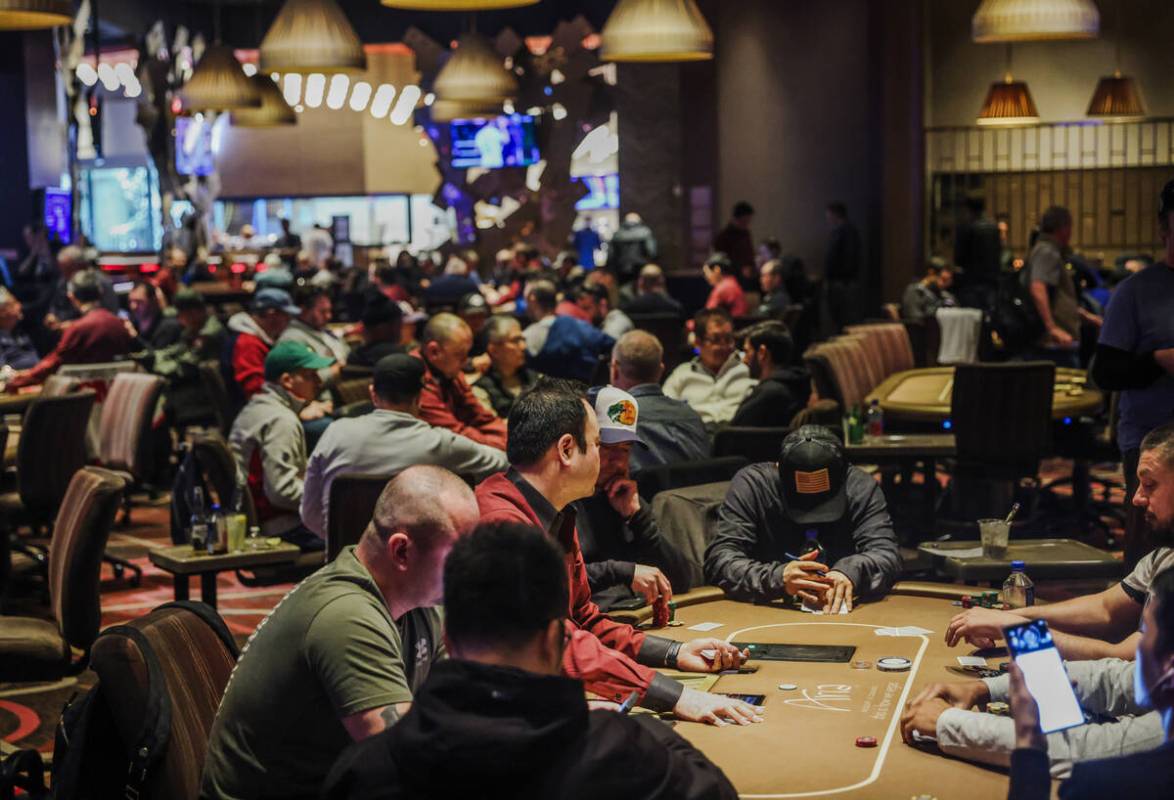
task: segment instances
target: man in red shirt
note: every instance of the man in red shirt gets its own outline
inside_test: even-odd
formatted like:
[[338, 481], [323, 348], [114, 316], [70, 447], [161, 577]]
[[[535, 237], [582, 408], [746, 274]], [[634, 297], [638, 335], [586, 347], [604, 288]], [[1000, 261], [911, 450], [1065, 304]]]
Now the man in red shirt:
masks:
[[103, 288], [96, 271], [84, 270], [75, 274], [68, 284], [68, 297], [81, 316], [66, 328], [56, 348], [34, 366], [17, 374], [7, 385], [8, 390], [42, 382], [64, 364], [102, 363], [112, 361], [134, 349], [132, 332], [127, 323], [101, 306]]
[[718, 252], [712, 255], [703, 267], [704, 276], [713, 288], [706, 302], [706, 309], [723, 308], [734, 318], [743, 317], [749, 315], [749, 309], [744, 292], [737, 278], [737, 269], [726, 254]]
[[256, 291], [249, 312], [239, 312], [229, 319], [228, 326], [232, 340], [230, 362], [231, 376], [244, 401], [261, 391], [265, 383], [264, 359], [295, 316], [301, 314], [301, 309], [293, 304], [289, 294], [282, 289], [266, 288]]
[[419, 417], [433, 426], [445, 428], [482, 444], [504, 450], [506, 446], [506, 422], [478, 402], [462, 373], [473, 343], [472, 330], [460, 317], [450, 313], [442, 313], [434, 316], [426, 325], [422, 333], [420, 348], [412, 354], [422, 359], [426, 367], [424, 387], [420, 398]]
[[519, 398], [510, 413], [511, 425], [507, 453], [512, 469], [488, 478], [475, 489], [483, 522], [510, 521], [541, 527], [562, 546], [571, 591], [563, 669], [566, 676], [584, 681], [587, 689], [608, 700], [623, 701], [632, 691], [638, 692], [644, 707], [660, 711], [672, 710], [679, 718], [721, 725], [731, 721], [743, 724], [761, 721], [761, 709], [721, 695], [703, 693], [657, 673], [651, 667], [665, 667], [694, 672], [716, 672], [742, 665], [748, 654], [717, 638], [702, 638], [683, 643], [643, 633], [628, 625], [610, 621], [592, 600], [571, 502], [593, 495], [599, 470], [600, 429], [594, 411], [579, 393], [561, 381], [545, 381]]

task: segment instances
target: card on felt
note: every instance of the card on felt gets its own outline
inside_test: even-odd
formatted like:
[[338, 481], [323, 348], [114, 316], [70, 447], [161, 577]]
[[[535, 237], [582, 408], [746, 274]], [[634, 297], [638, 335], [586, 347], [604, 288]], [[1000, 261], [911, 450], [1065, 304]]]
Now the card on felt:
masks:
[[703, 622], [688, 627], [688, 630], [703, 632], [711, 631], [718, 628], [723, 627], [723, 623], [711, 622]]

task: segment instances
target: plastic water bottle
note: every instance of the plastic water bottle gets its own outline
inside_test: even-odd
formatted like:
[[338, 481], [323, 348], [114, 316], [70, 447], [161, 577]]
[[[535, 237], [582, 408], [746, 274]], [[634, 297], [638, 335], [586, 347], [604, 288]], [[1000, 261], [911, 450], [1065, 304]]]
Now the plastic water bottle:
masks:
[[226, 550], [226, 531], [225, 519], [218, 504], [214, 503], [208, 518], [207, 527], [206, 550], [209, 555], [221, 553]]
[[869, 436], [876, 437], [883, 436], [884, 430], [884, 414], [879, 405], [879, 401], [874, 399], [867, 411], [867, 431]]
[[193, 550], [197, 552], [205, 549], [207, 537], [207, 528], [206, 509], [202, 487], [194, 487], [192, 495], [192, 512], [189, 525], [189, 540]]
[[811, 552], [816, 552], [815, 560], [822, 561], [824, 552], [822, 546], [817, 538], [818, 532], [816, 529], [809, 529], [805, 531], [805, 542], [800, 551], [800, 556], [805, 555]]
[[1011, 608], [1023, 608], [1034, 604], [1034, 584], [1025, 573], [1025, 565], [1023, 561], [1016, 560], [1011, 562], [1011, 574], [1003, 584], [1002, 595], [1003, 602]]

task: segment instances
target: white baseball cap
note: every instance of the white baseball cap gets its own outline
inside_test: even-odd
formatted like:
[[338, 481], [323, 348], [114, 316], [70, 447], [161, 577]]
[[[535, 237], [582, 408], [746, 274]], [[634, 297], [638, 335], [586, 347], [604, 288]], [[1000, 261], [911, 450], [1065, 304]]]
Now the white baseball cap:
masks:
[[642, 443], [637, 433], [638, 407], [636, 399], [627, 392], [612, 386], [606, 386], [598, 392], [595, 402], [595, 409], [601, 433], [601, 443], [606, 444], [617, 444], [627, 442]]

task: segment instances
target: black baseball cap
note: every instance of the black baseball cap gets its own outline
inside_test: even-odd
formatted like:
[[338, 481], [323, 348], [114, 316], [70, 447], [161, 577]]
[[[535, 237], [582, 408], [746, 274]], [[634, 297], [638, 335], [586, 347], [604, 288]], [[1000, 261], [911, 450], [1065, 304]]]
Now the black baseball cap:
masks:
[[392, 354], [377, 360], [373, 370], [373, 385], [377, 395], [416, 395], [424, 388], [425, 365], [422, 359], [406, 354]]
[[376, 293], [369, 297], [361, 315], [361, 323], [368, 328], [387, 323], [394, 323], [401, 322], [403, 318], [403, 312], [399, 305], [380, 293]]
[[846, 484], [848, 468], [841, 442], [829, 429], [816, 425], [805, 425], [786, 437], [783, 442], [779, 465], [779, 471], [785, 512], [792, 521], [802, 525], [834, 522], [844, 517], [847, 509]]

